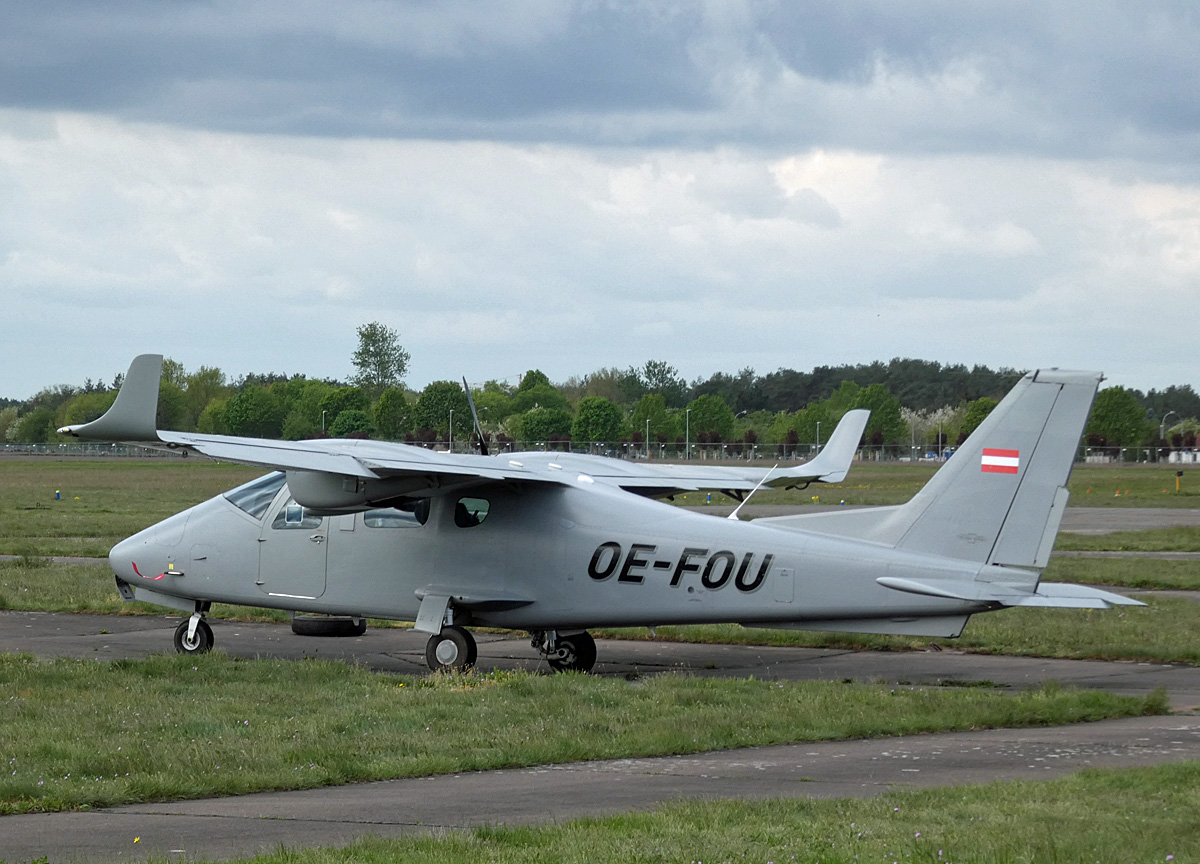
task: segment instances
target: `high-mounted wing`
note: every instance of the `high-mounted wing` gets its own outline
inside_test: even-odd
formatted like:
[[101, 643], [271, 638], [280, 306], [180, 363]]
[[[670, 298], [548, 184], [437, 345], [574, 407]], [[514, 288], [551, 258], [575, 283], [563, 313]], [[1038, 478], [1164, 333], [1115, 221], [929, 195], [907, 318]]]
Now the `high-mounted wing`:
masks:
[[837, 483], [846, 477], [869, 417], [869, 410], [857, 409], [845, 414], [826, 444], [815, 458], [797, 467], [772, 470], [764, 482], [765, 471], [761, 467], [713, 466], [698, 460], [684, 463], [663, 463], [644, 460], [631, 461], [581, 454], [536, 452], [515, 454], [512, 458], [527, 467], [551, 465], [574, 474], [585, 474], [595, 480], [646, 496], [661, 497], [688, 491], [715, 490], [738, 493], [753, 491], [760, 483], [771, 488], [787, 488], [806, 485], [812, 482]]
[[[437, 490], [501, 481], [559, 483], [598, 482], [648, 496], [666, 496], [679, 492], [712, 489], [736, 494], [754, 489], [765, 478], [763, 468], [712, 466], [699, 462], [676, 464], [626, 461], [582, 454], [534, 452], [488, 456], [444, 453], [401, 443], [335, 439], [285, 441], [157, 430], [155, 424], [162, 355], [141, 355], [133, 360], [112, 408], [97, 420], [61, 428], [58, 432], [80, 438], [125, 442], [195, 452], [216, 459], [287, 471], [290, 490], [298, 502], [318, 512], [348, 512], [400, 497], [438, 494]], [[782, 487], [843, 480], [848, 470], [870, 413], [865, 410], [848, 411], [818, 456], [801, 466], [772, 472], [764, 485]]]

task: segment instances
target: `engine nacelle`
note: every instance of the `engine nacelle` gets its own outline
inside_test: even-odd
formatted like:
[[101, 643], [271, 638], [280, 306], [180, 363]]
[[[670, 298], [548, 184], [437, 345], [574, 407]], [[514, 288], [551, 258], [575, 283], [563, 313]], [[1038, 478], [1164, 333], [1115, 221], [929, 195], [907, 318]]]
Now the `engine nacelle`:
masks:
[[426, 477], [403, 477], [380, 479], [370, 479], [322, 472], [296, 471], [288, 470], [286, 474], [289, 491], [296, 502], [317, 515], [326, 515], [357, 512], [370, 509], [380, 503], [416, 492], [428, 490], [430, 485]]

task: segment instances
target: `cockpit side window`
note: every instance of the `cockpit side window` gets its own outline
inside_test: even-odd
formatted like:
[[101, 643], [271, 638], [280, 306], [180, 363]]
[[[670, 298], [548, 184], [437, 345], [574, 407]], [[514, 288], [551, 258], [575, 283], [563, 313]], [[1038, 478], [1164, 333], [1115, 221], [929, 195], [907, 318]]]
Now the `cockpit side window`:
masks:
[[308, 513], [305, 508], [289, 497], [286, 503], [277, 513], [271, 524], [271, 529], [299, 529], [310, 530], [320, 527], [322, 518]]
[[274, 472], [251, 481], [225, 493], [224, 497], [237, 507], [256, 519], [262, 519], [276, 495], [285, 483], [286, 478], [284, 472]]
[[454, 514], [455, 524], [459, 527], [473, 527], [482, 523], [488, 516], [490, 504], [487, 499], [468, 497], [464, 497], [459, 499], [455, 506]]

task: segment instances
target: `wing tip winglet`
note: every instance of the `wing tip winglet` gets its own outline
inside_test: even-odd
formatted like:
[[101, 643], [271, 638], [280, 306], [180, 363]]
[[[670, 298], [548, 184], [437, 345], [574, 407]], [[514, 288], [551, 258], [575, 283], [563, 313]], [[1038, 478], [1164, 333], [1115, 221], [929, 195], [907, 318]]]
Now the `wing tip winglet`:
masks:
[[79, 438], [118, 441], [158, 441], [156, 419], [163, 354], [143, 354], [134, 358], [113, 404], [100, 418], [83, 424], [75, 424], [59, 428], [57, 432]]

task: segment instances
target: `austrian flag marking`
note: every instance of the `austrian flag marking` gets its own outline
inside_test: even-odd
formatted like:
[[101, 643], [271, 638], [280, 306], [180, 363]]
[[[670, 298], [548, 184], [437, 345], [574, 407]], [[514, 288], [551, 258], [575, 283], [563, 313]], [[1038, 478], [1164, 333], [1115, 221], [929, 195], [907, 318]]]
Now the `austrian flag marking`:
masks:
[[1016, 474], [1019, 468], [1019, 450], [984, 448], [982, 452], [981, 468], [982, 472]]

